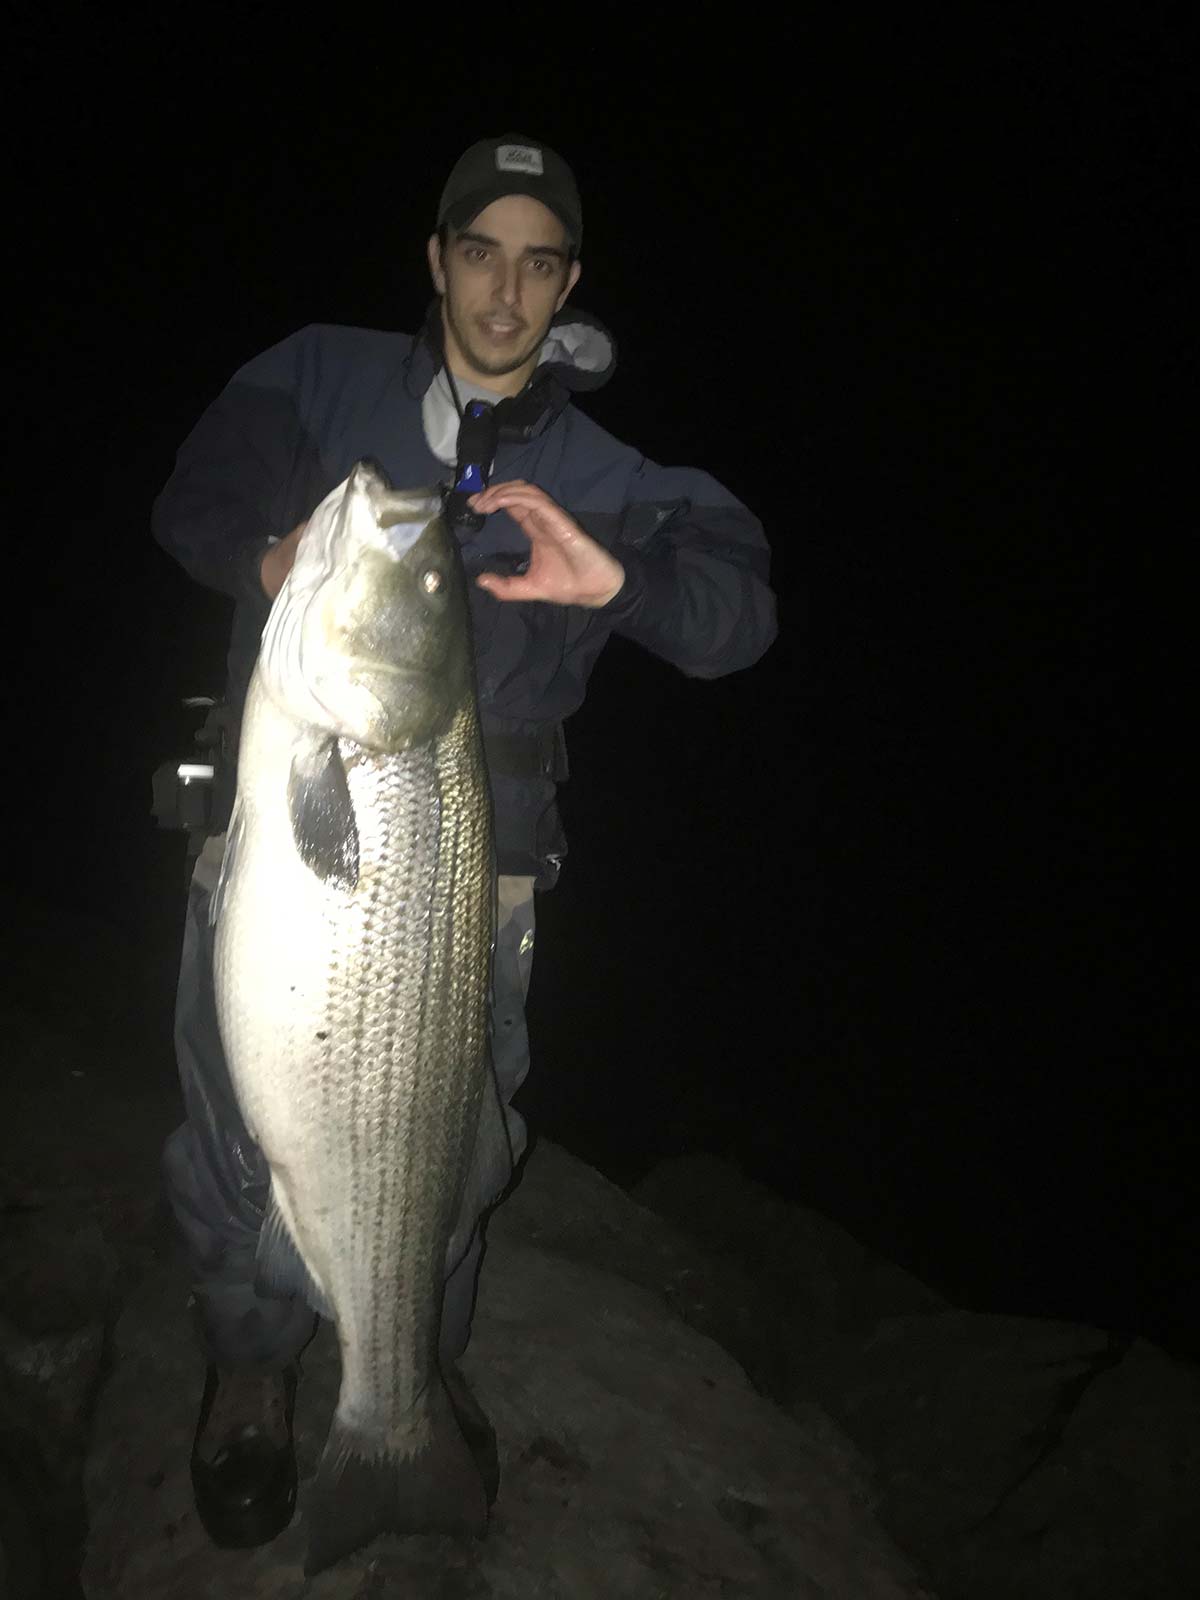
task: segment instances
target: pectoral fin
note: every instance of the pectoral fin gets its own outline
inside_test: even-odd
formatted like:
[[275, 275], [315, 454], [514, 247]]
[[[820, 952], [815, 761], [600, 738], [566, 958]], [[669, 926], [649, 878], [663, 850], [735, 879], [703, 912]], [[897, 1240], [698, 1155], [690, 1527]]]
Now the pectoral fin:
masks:
[[232, 876], [244, 828], [244, 819], [240, 802], [236, 802], [227, 831], [225, 847], [215, 888], [210, 898], [208, 916], [209, 926], [215, 928], [219, 920], [227, 885]]
[[256, 1255], [256, 1279], [259, 1287], [264, 1293], [282, 1296], [300, 1294], [315, 1312], [329, 1320], [335, 1320], [333, 1310], [324, 1291], [317, 1283], [303, 1259], [279, 1208], [272, 1188], [259, 1237]]
[[322, 880], [352, 891], [357, 885], [359, 870], [359, 837], [346, 773], [335, 738], [298, 753], [293, 759], [288, 784], [289, 809], [296, 846], [301, 859]]

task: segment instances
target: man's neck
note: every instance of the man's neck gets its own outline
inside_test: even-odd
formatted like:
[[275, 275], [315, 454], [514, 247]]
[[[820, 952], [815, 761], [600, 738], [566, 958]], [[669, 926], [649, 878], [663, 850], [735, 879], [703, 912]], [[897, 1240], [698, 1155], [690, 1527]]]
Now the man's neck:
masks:
[[496, 380], [480, 375], [458, 363], [447, 360], [445, 364], [445, 371], [456, 393], [469, 394], [473, 397], [481, 397], [495, 403], [508, 398], [508, 390], [500, 387]]
[[523, 391], [536, 364], [530, 365], [520, 371], [497, 376], [479, 373], [449, 350], [446, 359], [450, 371], [457, 382], [470, 384], [487, 390], [504, 398], [514, 397]]

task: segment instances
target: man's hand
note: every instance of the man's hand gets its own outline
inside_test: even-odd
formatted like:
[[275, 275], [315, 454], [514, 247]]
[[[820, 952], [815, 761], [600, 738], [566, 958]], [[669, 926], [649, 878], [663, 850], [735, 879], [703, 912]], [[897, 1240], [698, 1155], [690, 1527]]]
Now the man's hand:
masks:
[[307, 519], [295, 527], [289, 534], [270, 547], [262, 559], [260, 570], [262, 586], [269, 599], [275, 599], [293, 565], [299, 540], [307, 524]]
[[499, 600], [534, 600], [593, 608], [602, 606], [615, 597], [625, 582], [625, 572], [620, 562], [595, 540], [542, 489], [519, 479], [488, 487], [468, 501], [472, 508], [484, 514], [505, 509], [531, 541], [529, 568], [524, 575], [507, 577], [485, 573], [475, 581]]

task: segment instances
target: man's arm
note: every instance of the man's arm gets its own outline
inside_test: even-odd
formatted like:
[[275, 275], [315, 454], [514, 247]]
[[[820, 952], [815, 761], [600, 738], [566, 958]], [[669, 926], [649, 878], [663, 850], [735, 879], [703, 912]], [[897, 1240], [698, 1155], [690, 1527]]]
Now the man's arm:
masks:
[[[539, 487], [518, 481], [493, 485], [470, 502], [484, 514], [503, 509], [519, 524], [531, 541], [530, 569], [518, 578], [484, 574], [476, 581], [501, 600], [538, 600], [583, 606], [610, 620], [613, 631], [633, 639], [693, 677], [715, 678], [751, 665], [767, 650], [777, 633], [775, 597], [769, 586], [769, 550], [759, 521], [715, 480], [691, 469], [665, 469], [644, 462], [611, 542], [595, 537]], [[611, 517], [579, 515], [597, 529]]]
[[292, 561], [304, 519], [322, 496], [320, 454], [303, 427], [293, 393], [299, 334], [244, 366], [199, 419], [178, 452], [173, 473], [154, 503], [151, 520], [154, 538], [198, 582], [236, 598], [274, 598]]

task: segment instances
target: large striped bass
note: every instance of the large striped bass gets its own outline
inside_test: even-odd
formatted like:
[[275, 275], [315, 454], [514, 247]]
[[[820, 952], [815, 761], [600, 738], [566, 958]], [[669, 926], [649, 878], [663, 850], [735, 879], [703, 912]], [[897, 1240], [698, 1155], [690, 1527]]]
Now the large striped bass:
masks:
[[383, 1532], [484, 1532], [487, 1500], [456, 1375], [438, 1364], [443, 1277], [466, 1252], [476, 1212], [464, 1194], [481, 1116], [495, 1113], [487, 1037], [494, 884], [489, 793], [477, 717], [465, 576], [436, 491], [394, 492], [375, 468], [362, 462], [312, 516], [265, 628], [242, 722], [236, 802], [216, 905], [215, 981], [222, 1038], [244, 1120], [270, 1166], [271, 1198], [259, 1247], [260, 1274], [279, 1290], [298, 1290], [336, 1323], [343, 1365], [339, 1401], [305, 1514], [310, 1526], [308, 1571], [317, 1571]]

